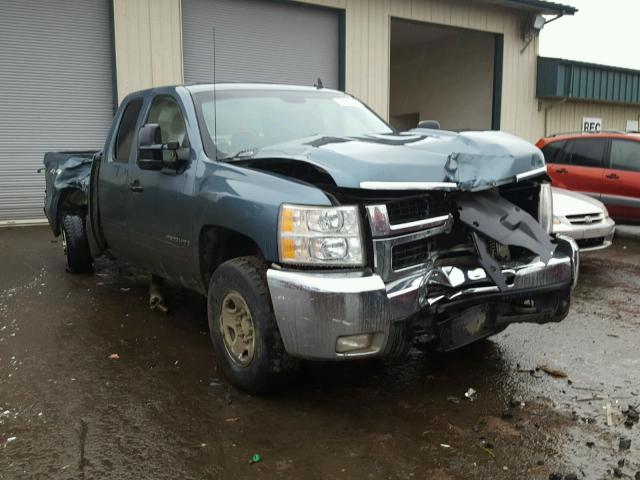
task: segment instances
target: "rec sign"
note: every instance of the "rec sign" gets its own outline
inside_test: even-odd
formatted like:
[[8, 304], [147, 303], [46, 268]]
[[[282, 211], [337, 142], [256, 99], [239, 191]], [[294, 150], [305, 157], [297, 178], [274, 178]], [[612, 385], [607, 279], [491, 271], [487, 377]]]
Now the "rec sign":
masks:
[[597, 133], [601, 132], [602, 128], [602, 118], [592, 117], [583, 117], [582, 122], [582, 133]]

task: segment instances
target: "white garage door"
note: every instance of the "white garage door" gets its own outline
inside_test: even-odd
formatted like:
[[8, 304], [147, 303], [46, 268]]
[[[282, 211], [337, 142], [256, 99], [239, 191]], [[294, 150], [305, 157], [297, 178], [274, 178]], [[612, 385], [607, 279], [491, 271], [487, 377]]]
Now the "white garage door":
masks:
[[183, 0], [183, 26], [184, 74], [186, 82], [212, 82], [214, 78], [214, 28], [215, 38], [216, 82], [262, 82], [307, 85], [312, 86], [320, 77], [325, 87], [339, 88], [339, 62], [340, 26], [339, 13], [335, 10], [311, 7], [290, 2], [263, 0]]
[[41, 166], [44, 152], [50, 150], [101, 149], [113, 115], [113, 82], [110, 1], [103, 0], [1, 0], [0, 5], [0, 222], [16, 220], [30, 220], [43, 218], [44, 176], [35, 172]]

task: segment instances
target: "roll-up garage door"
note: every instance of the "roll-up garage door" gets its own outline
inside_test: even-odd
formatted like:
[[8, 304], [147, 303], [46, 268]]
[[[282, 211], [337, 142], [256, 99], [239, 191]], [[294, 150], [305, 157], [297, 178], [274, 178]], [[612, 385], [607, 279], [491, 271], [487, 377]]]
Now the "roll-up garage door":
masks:
[[220, 82], [262, 82], [307, 85], [312, 86], [317, 79], [321, 77], [324, 87], [339, 88], [340, 40], [340, 26], [339, 13], [335, 10], [308, 6], [297, 3], [265, 0], [183, 0], [183, 28], [184, 74], [186, 82], [214, 82], [214, 28], [215, 32], [215, 81]]
[[41, 219], [43, 215], [44, 176], [35, 172], [42, 164], [43, 155], [46, 151], [102, 148], [113, 114], [113, 92], [111, 16], [109, 0], [2, 0], [0, 4], [0, 222]]

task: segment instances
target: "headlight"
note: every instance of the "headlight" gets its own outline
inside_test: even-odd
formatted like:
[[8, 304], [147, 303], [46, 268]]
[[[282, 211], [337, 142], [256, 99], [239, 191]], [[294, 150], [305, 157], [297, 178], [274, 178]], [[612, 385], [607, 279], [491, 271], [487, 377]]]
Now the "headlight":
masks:
[[559, 225], [563, 223], [561, 218], [557, 216], [553, 216], [553, 224], [555, 225]]
[[279, 250], [281, 262], [292, 264], [306, 264], [336, 266], [362, 266], [364, 262], [360, 224], [360, 219], [357, 207], [353, 206], [323, 207], [312, 207], [283, 204], [280, 209], [278, 232]]
[[538, 212], [538, 220], [543, 229], [548, 233], [552, 233], [553, 222], [553, 198], [550, 184], [546, 183], [540, 184]]

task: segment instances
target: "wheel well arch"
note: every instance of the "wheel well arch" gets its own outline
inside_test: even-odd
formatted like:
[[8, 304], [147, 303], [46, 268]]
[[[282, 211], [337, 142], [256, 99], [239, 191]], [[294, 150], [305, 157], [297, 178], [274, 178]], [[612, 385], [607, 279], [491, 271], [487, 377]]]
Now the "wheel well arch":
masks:
[[60, 225], [63, 219], [63, 215], [67, 212], [86, 214], [88, 203], [88, 196], [83, 190], [71, 187], [67, 187], [60, 192], [58, 201], [56, 203], [54, 232], [56, 235], [60, 235]]
[[209, 280], [218, 266], [224, 262], [233, 258], [244, 256], [256, 256], [260, 258], [264, 258], [262, 251], [256, 242], [248, 236], [244, 234], [228, 228], [212, 225], [206, 225], [201, 228], [198, 239], [198, 250], [200, 270], [200, 274], [205, 291], [208, 289]]

